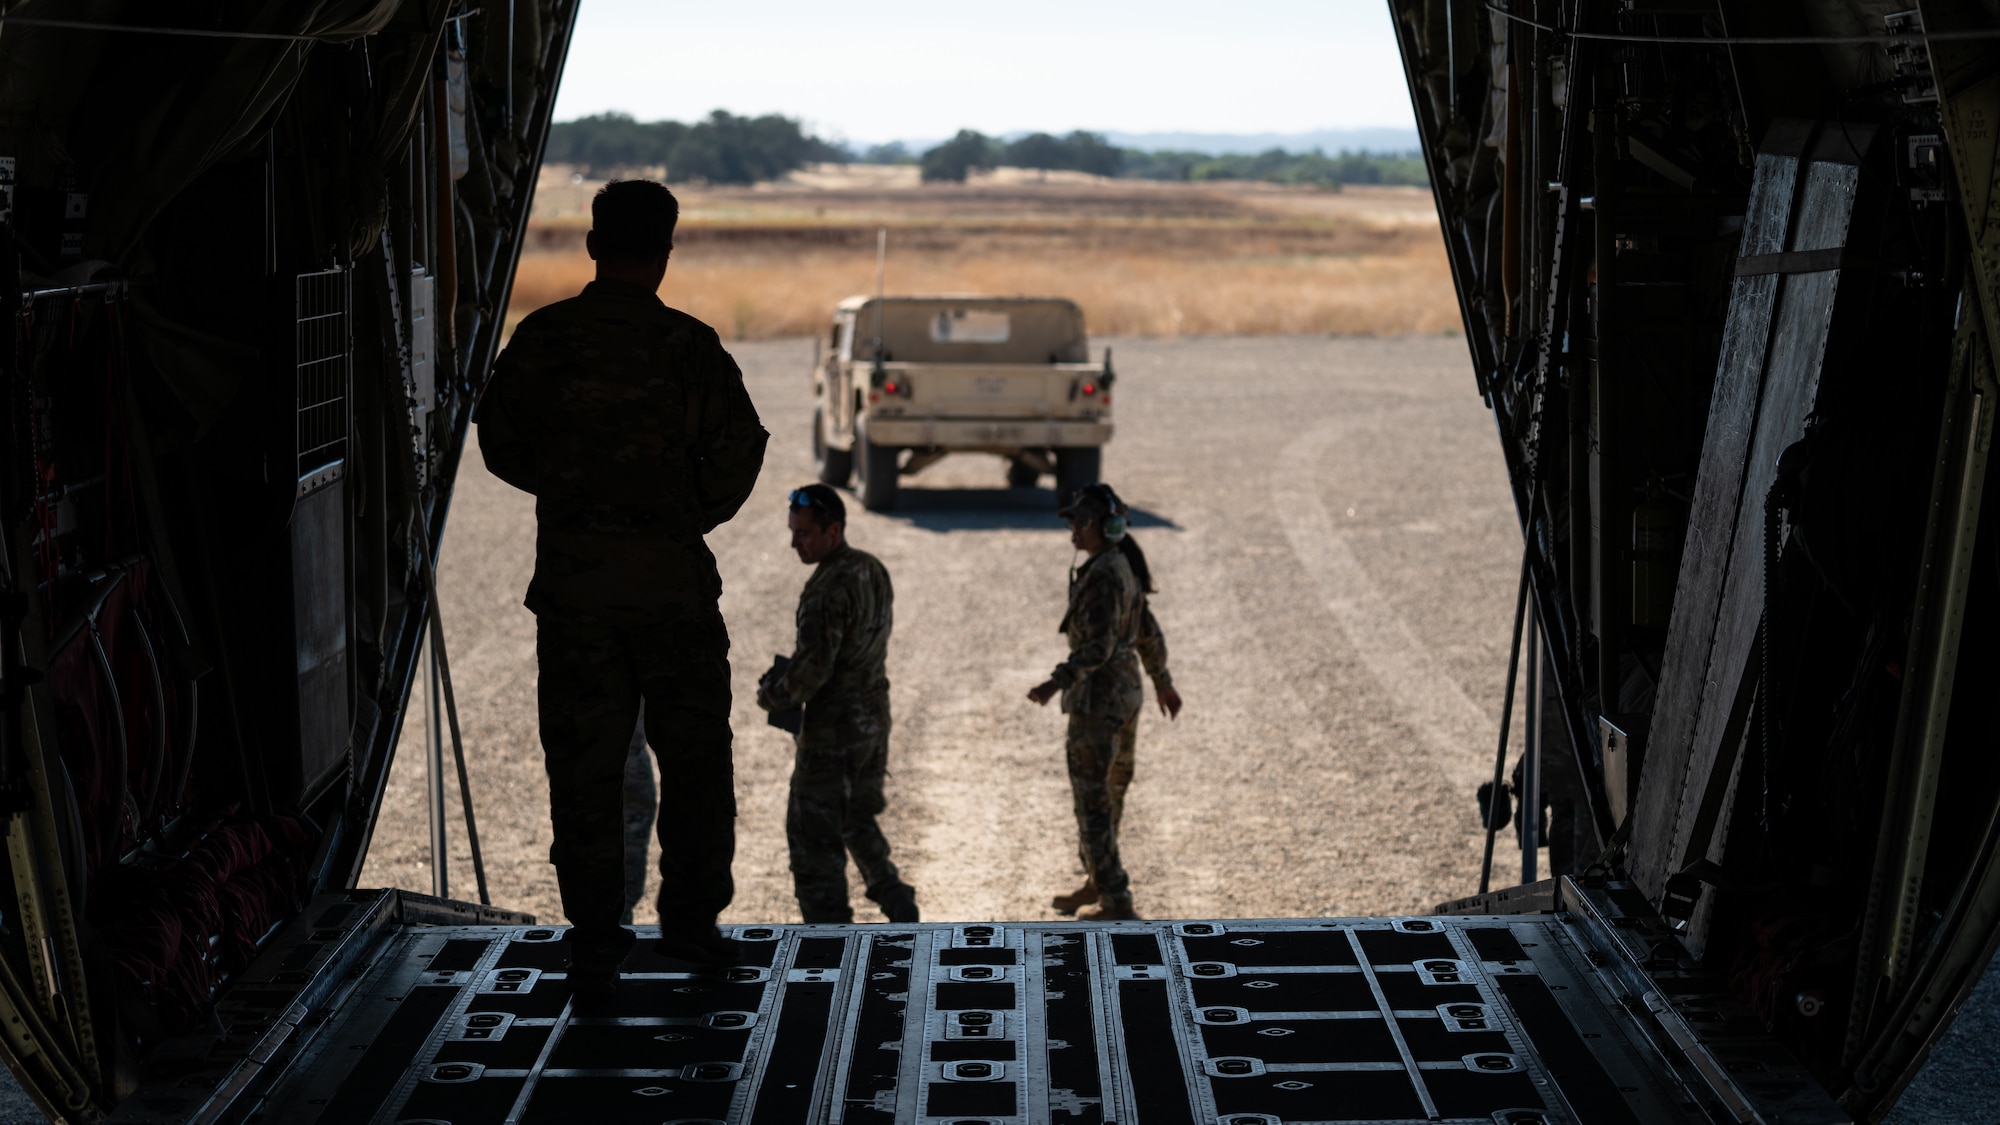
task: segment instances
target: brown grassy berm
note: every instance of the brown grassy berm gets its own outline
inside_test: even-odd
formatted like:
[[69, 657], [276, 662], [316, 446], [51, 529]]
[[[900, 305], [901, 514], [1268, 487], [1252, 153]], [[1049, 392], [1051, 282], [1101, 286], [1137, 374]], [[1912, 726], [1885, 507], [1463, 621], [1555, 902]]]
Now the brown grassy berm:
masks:
[[[1324, 193], [1259, 185], [1162, 185], [1109, 181], [1093, 184], [1024, 182], [972, 188], [681, 190], [685, 216], [661, 297], [735, 340], [809, 335], [822, 331], [837, 300], [873, 289], [877, 227], [889, 228], [886, 291], [905, 294], [1062, 295], [1079, 301], [1094, 335], [1432, 334], [1455, 331], [1459, 322], [1447, 262], [1427, 201], [1408, 188]], [[593, 270], [581, 247], [582, 216], [539, 219], [520, 264], [508, 319], [578, 292]]]

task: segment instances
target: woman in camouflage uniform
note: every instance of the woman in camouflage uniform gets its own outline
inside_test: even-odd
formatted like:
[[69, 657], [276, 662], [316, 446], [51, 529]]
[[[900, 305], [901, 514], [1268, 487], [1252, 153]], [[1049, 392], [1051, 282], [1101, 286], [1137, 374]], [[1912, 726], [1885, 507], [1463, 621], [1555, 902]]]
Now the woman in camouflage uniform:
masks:
[[1144, 703], [1140, 667], [1153, 679], [1161, 711], [1173, 719], [1182, 705], [1168, 672], [1165, 640], [1146, 602], [1153, 585], [1145, 557], [1126, 530], [1127, 507], [1107, 484], [1085, 487], [1061, 513], [1069, 524], [1073, 544], [1089, 556], [1071, 575], [1068, 609], [1059, 628], [1069, 639], [1070, 655], [1047, 680], [1027, 693], [1031, 701], [1044, 705], [1060, 691], [1063, 711], [1069, 715], [1066, 750], [1086, 882], [1076, 892], [1055, 897], [1053, 905], [1065, 915], [1095, 902], [1098, 909], [1079, 915], [1086, 920], [1136, 919], [1128, 879], [1119, 857], [1117, 835], [1126, 791], [1134, 772], [1137, 717]]

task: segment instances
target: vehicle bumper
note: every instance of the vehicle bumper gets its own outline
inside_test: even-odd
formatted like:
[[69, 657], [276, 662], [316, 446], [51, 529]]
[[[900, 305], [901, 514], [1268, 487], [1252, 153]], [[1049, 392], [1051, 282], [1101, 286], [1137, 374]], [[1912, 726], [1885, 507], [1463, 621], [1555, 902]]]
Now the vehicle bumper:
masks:
[[870, 441], [877, 445], [899, 447], [940, 447], [944, 449], [1010, 451], [1026, 448], [1102, 446], [1110, 441], [1114, 425], [1104, 420], [1013, 419], [971, 420], [901, 419], [870, 417], [864, 423]]

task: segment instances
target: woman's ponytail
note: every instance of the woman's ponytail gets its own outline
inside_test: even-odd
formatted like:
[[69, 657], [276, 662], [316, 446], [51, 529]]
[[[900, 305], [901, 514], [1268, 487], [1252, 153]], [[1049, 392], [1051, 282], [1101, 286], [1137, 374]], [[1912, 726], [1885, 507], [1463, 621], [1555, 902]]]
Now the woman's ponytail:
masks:
[[1149, 566], [1144, 554], [1134, 538], [1128, 533], [1116, 542], [1116, 548], [1124, 554], [1142, 592], [1148, 594], [1154, 593], [1154, 588]]

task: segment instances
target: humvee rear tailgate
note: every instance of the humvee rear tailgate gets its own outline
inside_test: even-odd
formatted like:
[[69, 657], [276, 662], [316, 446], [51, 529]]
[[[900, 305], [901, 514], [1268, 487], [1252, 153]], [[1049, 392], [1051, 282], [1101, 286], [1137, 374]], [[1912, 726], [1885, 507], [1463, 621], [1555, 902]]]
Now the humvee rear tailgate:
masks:
[[945, 417], [998, 417], [1019, 416], [1080, 417], [1103, 410], [1092, 401], [1104, 395], [1102, 389], [1087, 398], [1083, 388], [1102, 378], [1102, 365], [1086, 364], [1007, 365], [886, 363], [885, 380], [909, 388], [906, 396], [883, 395], [877, 408], [901, 406], [906, 411]]
[[867, 418], [870, 441], [889, 446], [937, 446], [955, 449], [1094, 446], [1110, 441], [1109, 389], [1102, 384], [1103, 368], [1097, 364], [1043, 364], [1029, 365], [892, 363], [884, 365], [882, 389]]
[[870, 440], [880, 445], [899, 447], [942, 447], [955, 450], [1012, 450], [1021, 448], [1098, 446], [1109, 442], [1113, 426], [1108, 422], [1010, 418], [1002, 417], [985, 420], [965, 420], [926, 418], [901, 419], [876, 415], [866, 423]]

